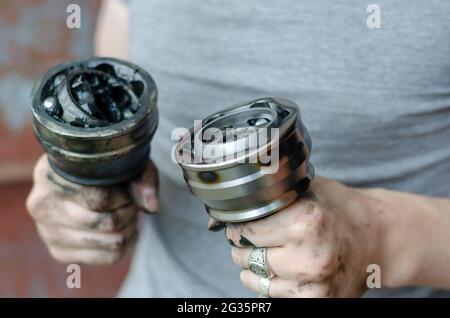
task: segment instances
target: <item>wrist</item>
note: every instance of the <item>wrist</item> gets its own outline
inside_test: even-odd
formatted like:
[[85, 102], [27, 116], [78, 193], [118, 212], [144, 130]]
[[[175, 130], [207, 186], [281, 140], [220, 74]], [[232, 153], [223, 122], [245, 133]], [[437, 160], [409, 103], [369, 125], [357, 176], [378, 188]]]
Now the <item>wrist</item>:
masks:
[[323, 194], [327, 199], [323, 202], [331, 201], [335, 210], [344, 212], [344, 222], [350, 226], [345, 229], [351, 241], [353, 260], [355, 268], [362, 268], [366, 276], [364, 265], [377, 264], [381, 270], [381, 283], [383, 287], [422, 286], [427, 286], [439, 288], [450, 288], [450, 276], [448, 272], [448, 264], [450, 264], [450, 251], [447, 246], [450, 241], [450, 200], [446, 198], [438, 198], [382, 189], [360, 189], [350, 188], [341, 184], [324, 179], [317, 179], [314, 185], [316, 193]]
[[372, 263], [379, 265], [381, 270], [381, 281], [383, 287], [399, 287], [409, 285], [418, 272], [418, 265], [411, 259], [411, 253], [407, 249], [408, 238], [412, 229], [404, 226], [406, 214], [411, 215], [411, 212], [405, 213], [402, 209], [396, 192], [384, 189], [367, 189], [362, 191], [365, 198], [365, 205], [370, 221], [376, 229], [374, 236], [371, 240], [375, 245], [374, 251], [371, 257]]
[[378, 225], [379, 233], [376, 238], [377, 244], [376, 254], [381, 270], [381, 279], [383, 287], [422, 286], [447, 287], [449, 283], [449, 276], [446, 269], [450, 260], [447, 244], [449, 240], [448, 229], [450, 225], [450, 214], [445, 210], [448, 210], [448, 200], [381, 189], [363, 190], [368, 198], [367, 202], [368, 208], [371, 212], [373, 222]]

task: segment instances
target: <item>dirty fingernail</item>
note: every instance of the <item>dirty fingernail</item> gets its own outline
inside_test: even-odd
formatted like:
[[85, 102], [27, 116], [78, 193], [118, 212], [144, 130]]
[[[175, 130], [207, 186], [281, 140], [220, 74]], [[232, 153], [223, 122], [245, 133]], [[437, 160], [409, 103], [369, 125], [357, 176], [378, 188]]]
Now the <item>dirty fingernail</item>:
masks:
[[208, 224], [208, 230], [215, 232], [219, 231], [225, 228], [226, 224], [227, 223], [221, 222], [213, 218], [209, 217]]
[[239, 244], [244, 247], [252, 247], [256, 246], [245, 237], [241, 235], [241, 237], [239, 241]]

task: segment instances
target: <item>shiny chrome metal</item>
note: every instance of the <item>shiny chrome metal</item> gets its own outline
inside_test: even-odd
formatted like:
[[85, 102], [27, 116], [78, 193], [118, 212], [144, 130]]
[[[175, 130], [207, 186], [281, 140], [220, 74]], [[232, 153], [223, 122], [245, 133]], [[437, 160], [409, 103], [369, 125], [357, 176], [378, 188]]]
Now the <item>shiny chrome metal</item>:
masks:
[[87, 185], [109, 185], [121, 183], [137, 175], [143, 171], [148, 161], [150, 148], [150, 142], [158, 125], [157, 96], [156, 84], [149, 74], [139, 67], [128, 62], [110, 58], [93, 58], [87, 60], [75, 61], [59, 65], [49, 70], [36, 84], [33, 93], [32, 107], [34, 130], [39, 141], [48, 154], [48, 159], [51, 166], [58, 174], [72, 182]]
[[267, 277], [260, 277], [259, 279], [259, 283], [260, 297], [265, 298], [270, 298], [269, 291], [270, 293], [270, 290], [271, 278]]
[[271, 274], [268, 266], [267, 255], [267, 248], [254, 247], [249, 255], [248, 260], [248, 269], [255, 274], [262, 277], [270, 277]]
[[[232, 106], [224, 110], [211, 115], [204, 119], [201, 126], [192, 128], [179, 142], [174, 149], [174, 157], [182, 168], [185, 180], [193, 194], [203, 201], [210, 216], [222, 222], [242, 222], [260, 218], [280, 210], [295, 201], [300, 193], [306, 191], [314, 176], [314, 170], [309, 160], [311, 141], [308, 133], [301, 121], [298, 105], [286, 99], [267, 97]], [[258, 143], [257, 147], [251, 147], [249, 141], [255, 129], [258, 133], [264, 130], [267, 134], [267, 140]], [[270, 154], [276, 152], [276, 162], [262, 160], [264, 154]], [[233, 137], [218, 140], [214, 132], [222, 132], [225, 137]], [[279, 131], [274, 134], [273, 128]]]

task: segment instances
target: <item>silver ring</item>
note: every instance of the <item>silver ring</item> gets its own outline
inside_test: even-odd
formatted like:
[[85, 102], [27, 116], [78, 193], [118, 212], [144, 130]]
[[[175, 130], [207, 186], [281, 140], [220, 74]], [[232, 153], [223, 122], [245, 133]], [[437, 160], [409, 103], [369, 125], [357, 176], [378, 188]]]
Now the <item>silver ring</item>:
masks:
[[266, 298], [270, 298], [269, 294], [269, 290], [271, 282], [271, 279], [266, 277], [261, 277], [259, 283], [260, 294], [261, 296]]
[[255, 247], [251, 252], [248, 259], [248, 268], [255, 274], [261, 277], [269, 278], [270, 274], [266, 254], [266, 248], [261, 248]]

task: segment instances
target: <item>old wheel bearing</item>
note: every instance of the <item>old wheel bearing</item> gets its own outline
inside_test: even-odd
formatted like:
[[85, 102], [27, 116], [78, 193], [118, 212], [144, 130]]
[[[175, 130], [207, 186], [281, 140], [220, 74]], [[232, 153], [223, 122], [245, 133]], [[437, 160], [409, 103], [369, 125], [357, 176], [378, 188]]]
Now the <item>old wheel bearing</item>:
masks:
[[47, 152], [49, 163], [56, 173], [72, 182], [84, 185], [112, 185], [126, 181], [138, 175], [144, 170], [149, 158], [150, 142], [156, 129], [158, 121], [156, 84], [149, 74], [139, 67], [128, 62], [110, 58], [93, 58], [87, 60], [75, 61], [59, 65], [51, 69], [37, 82], [33, 91], [32, 107], [34, 131], [39, 141]]
[[[279, 98], [262, 98], [249, 102], [236, 105], [204, 118], [201, 127], [193, 127], [179, 142], [174, 149], [174, 157], [182, 168], [185, 180], [193, 194], [203, 201], [210, 216], [222, 222], [242, 222], [257, 219], [271, 214], [287, 206], [297, 199], [298, 195], [306, 191], [314, 176], [314, 169], [309, 161], [311, 142], [308, 132], [302, 123], [298, 107], [294, 102]], [[257, 148], [252, 150], [249, 143], [249, 127], [255, 127], [258, 131], [263, 127], [269, 133], [271, 128], [278, 128], [278, 134], [268, 133], [268, 138], [264, 143], [258, 143]], [[253, 159], [263, 152], [269, 153], [278, 148], [278, 168], [268, 173], [266, 168], [274, 162], [264, 163]], [[225, 138], [219, 142], [211, 136], [210, 129], [223, 132], [230, 128], [233, 138]], [[235, 155], [223, 156], [231, 152]]]

